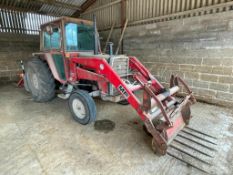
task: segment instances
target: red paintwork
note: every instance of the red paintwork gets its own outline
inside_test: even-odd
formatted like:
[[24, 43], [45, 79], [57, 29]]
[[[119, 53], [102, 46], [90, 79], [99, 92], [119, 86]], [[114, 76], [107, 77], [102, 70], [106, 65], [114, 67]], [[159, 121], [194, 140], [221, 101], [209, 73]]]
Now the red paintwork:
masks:
[[[89, 57], [75, 57], [69, 59], [70, 77], [69, 81], [77, 81], [81, 79], [98, 81], [97, 82], [102, 93], [108, 94], [108, 83], [111, 83], [126, 98], [130, 104], [137, 112], [141, 119], [149, 125], [151, 116], [147, 112], [150, 107], [151, 101], [152, 99], [156, 101], [158, 109], [160, 109], [165, 121], [162, 125], [162, 129], [160, 127], [157, 131], [156, 127], [157, 126], [152, 126], [156, 131], [151, 133], [157, 142], [158, 145], [167, 145], [182, 128], [186, 125], [186, 121], [190, 120], [190, 116], [182, 116], [180, 111], [177, 116], [175, 121], [171, 121], [166, 111], [167, 109], [166, 103], [175, 99], [171, 95], [167, 97], [164, 101], [159, 101], [157, 97], [158, 93], [165, 88], [152, 76], [152, 74], [134, 57], [129, 57], [129, 69], [136, 73], [131, 76], [140, 83], [137, 87], [133, 89], [129, 89], [127, 86], [118, 75], [112, 68], [105, 59], [101, 58]], [[141, 103], [133, 92], [134, 91], [143, 88], [147, 95], [144, 98], [143, 103]], [[186, 107], [186, 104], [192, 102], [193, 98], [189, 89], [188, 90], [190, 95], [180, 106], [179, 111]], [[160, 152], [165, 154], [166, 149], [162, 146], [159, 146]], [[182, 84], [186, 85], [182, 80], [176, 77], [177, 81], [179, 80]], [[159, 134], [162, 130], [164, 134]]]
[[132, 70], [136, 70], [140, 72], [147, 80], [151, 79], [152, 83], [156, 90], [160, 91], [160, 90], [164, 88], [153, 76], [144, 66], [140, 61], [137, 61], [139, 60], [135, 57], [130, 56], [129, 59], [130, 57], [130, 67]]
[[19, 76], [20, 78], [18, 82], [17, 83], [17, 87], [22, 88], [24, 85], [24, 81], [23, 76], [24, 78], [24, 73], [20, 73]]
[[[86, 58], [71, 58], [70, 61], [70, 69], [72, 77], [71, 75], [72, 80], [79, 79], [78, 71], [76, 71], [76, 69], [74, 65], [78, 64], [83, 66], [86, 68], [84, 69], [95, 70], [93, 71], [97, 73], [95, 74], [101, 75], [105, 77], [107, 81], [105, 82], [100, 82], [105, 86], [99, 87], [105, 94], [107, 91], [107, 83], [109, 82], [114, 85], [117, 90], [120, 85], [125, 89], [129, 96], [127, 97], [125, 97], [131, 105], [138, 113], [143, 121], [147, 118], [146, 117], [143, 113], [143, 112], [140, 108], [140, 103], [138, 99], [136, 97], [131, 90], [130, 91], [122, 80], [112, 68], [105, 59], [99, 58], [88, 58], [84, 57]], [[88, 74], [84, 75], [82, 73], [82, 77], [86, 76], [86, 79], [90, 78], [89, 80], [95, 80], [92, 78], [97, 78], [97, 76], [92, 76], [90, 77]], [[102, 64], [103, 68], [103, 70], [100, 68]], [[103, 80], [102, 78], [98, 80]]]
[[182, 116], [180, 116], [174, 121], [173, 126], [174, 127], [171, 127], [166, 130], [166, 134], [167, 140], [169, 140], [173, 138], [175, 133], [176, 135], [178, 131], [182, 129], [185, 125], [185, 123]]
[[[105, 59], [103, 58], [92, 56], [94, 57], [79, 57], [79, 54], [77, 53], [64, 54], [64, 52], [59, 52], [55, 51], [50, 53], [44, 53], [43, 57], [48, 63], [53, 74], [55, 78], [63, 84], [69, 83], [73, 84], [78, 82], [80, 80], [87, 80], [96, 81], [101, 94], [109, 94], [108, 86], [110, 82], [127, 100], [130, 104], [137, 112], [141, 119], [141, 120], [145, 122], [147, 128], [150, 128], [150, 132], [157, 144], [162, 154], [166, 153], [166, 147], [161, 145], [167, 145], [174, 137], [186, 124], [186, 120], [188, 121], [190, 117], [188, 116], [182, 116], [181, 111], [175, 121], [171, 121], [166, 111], [168, 109], [167, 104], [175, 98], [170, 95], [164, 100], [160, 102], [157, 96], [164, 88], [148, 70], [140, 63], [136, 57], [129, 57], [129, 68], [133, 73], [132, 77], [141, 84], [139, 84], [131, 89], [130, 90], [121, 78], [113, 69]], [[157, 107], [161, 112], [164, 118], [164, 123], [158, 127], [153, 125], [150, 121], [153, 117], [148, 112], [151, 108], [151, 101], [156, 101]], [[63, 55], [65, 68], [66, 80], [61, 80], [58, 75], [55, 65], [51, 56], [58, 53]], [[191, 96], [180, 105], [180, 111], [185, 107], [188, 102], [193, 102], [194, 98], [191, 94], [192, 92], [188, 89], [187, 90], [190, 95]], [[143, 102], [140, 101], [133, 92], [142, 89], [144, 89]], [[187, 86], [181, 79], [177, 77], [173, 77], [172, 81], [176, 80], [181, 82], [184, 86], [188, 88]]]

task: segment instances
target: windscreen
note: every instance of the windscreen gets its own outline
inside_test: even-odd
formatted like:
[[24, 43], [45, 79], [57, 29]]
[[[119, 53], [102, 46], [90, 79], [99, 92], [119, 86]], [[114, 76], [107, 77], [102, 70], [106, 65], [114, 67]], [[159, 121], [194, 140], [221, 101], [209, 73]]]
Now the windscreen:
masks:
[[69, 51], [93, 51], [94, 49], [94, 30], [93, 26], [89, 26], [82, 24], [68, 23], [66, 24], [65, 25], [66, 44], [66, 50]]

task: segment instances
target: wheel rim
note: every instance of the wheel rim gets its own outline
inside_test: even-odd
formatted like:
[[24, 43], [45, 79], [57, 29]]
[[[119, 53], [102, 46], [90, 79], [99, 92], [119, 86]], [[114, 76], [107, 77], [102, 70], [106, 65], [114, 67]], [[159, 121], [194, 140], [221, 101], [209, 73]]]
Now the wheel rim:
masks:
[[38, 78], [36, 74], [34, 74], [36, 73], [32, 74], [32, 81], [33, 85], [36, 89], [40, 89], [39, 88]]
[[78, 118], [83, 119], [85, 118], [86, 114], [86, 112], [84, 104], [78, 99], [74, 99], [72, 103], [72, 107], [75, 114]]

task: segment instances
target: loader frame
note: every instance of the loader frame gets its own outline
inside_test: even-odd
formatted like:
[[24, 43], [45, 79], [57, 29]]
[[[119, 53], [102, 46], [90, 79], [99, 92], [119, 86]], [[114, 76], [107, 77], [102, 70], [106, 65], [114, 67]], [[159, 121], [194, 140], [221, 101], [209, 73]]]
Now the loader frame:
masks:
[[[169, 144], [178, 133], [184, 126], [188, 124], [191, 117], [190, 106], [196, 102], [191, 90], [188, 87], [183, 80], [178, 77], [172, 76], [171, 79], [171, 88], [168, 92], [147, 69], [134, 57], [129, 57], [130, 69], [137, 72], [131, 76], [141, 84], [131, 89], [127, 87], [127, 86], [112, 68], [105, 59], [97, 58], [93, 57], [85, 58], [80, 57], [78, 58], [72, 58], [70, 61], [70, 80], [75, 81], [82, 79], [97, 81], [102, 94], [107, 92], [107, 84], [110, 83], [115, 87], [137, 112], [143, 122], [144, 122], [148, 132], [153, 136], [153, 143], [152, 141], [154, 151], [162, 155], [166, 154], [167, 148]], [[183, 101], [179, 106], [172, 109], [169, 108], [174, 105], [178, 105], [174, 99], [174, 95], [179, 91], [178, 82], [181, 83], [186, 90], [188, 94]], [[143, 90], [143, 102], [140, 102], [136, 95], [132, 92], [139, 90]], [[156, 127], [153, 123], [153, 120], [157, 118], [161, 118], [164, 122]], [[157, 109], [155, 114], [153, 117], [149, 112], [155, 105]], [[167, 113], [168, 110], [172, 110], [171, 111]], [[88, 70], [94, 70], [93, 72]]]

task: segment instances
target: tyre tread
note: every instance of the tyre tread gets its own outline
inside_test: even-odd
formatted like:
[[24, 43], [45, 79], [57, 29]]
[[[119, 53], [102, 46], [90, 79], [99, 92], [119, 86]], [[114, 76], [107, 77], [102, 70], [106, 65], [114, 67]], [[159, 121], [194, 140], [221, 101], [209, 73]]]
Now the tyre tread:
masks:
[[[74, 119], [75, 120], [81, 124], [84, 125], [86, 125], [95, 121], [96, 117], [96, 107], [95, 103], [93, 99], [86, 91], [82, 90], [76, 90], [78, 91], [74, 91], [71, 95], [69, 101], [69, 107], [71, 112]], [[87, 116], [82, 120], [78, 119], [75, 115], [72, 108], [72, 101], [74, 97], [79, 98], [81, 98], [86, 104], [83, 105], [86, 106], [88, 108], [89, 112], [89, 116]]]
[[55, 95], [55, 82], [52, 74], [47, 63], [40, 59], [36, 57], [33, 57], [27, 64], [27, 69], [30, 69], [37, 70], [39, 79], [40, 88], [39, 90], [35, 90], [30, 83], [30, 81], [28, 82], [30, 91], [31, 91], [32, 95], [34, 101], [39, 102], [45, 102], [49, 101], [53, 99]]

